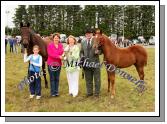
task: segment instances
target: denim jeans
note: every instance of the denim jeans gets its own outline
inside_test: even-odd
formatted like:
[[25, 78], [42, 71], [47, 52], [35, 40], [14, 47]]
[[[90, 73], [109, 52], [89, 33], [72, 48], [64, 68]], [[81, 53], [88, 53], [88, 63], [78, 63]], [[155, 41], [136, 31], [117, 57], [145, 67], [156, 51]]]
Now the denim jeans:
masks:
[[59, 80], [61, 68], [61, 66], [53, 67], [55, 68], [59, 68], [57, 69], [52, 69], [52, 68], [49, 64], [48, 66], [48, 70], [50, 77], [50, 83], [51, 95], [59, 95]]
[[13, 45], [10, 45], [10, 52], [13, 52]]
[[37, 78], [33, 75], [35, 75], [35, 72], [31, 71], [29, 71], [29, 76], [31, 76], [29, 77], [34, 76], [34, 81], [29, 84], [29, 88], [31, 95], [36, 95], [41, 96], [41, 79], [39, 75]]

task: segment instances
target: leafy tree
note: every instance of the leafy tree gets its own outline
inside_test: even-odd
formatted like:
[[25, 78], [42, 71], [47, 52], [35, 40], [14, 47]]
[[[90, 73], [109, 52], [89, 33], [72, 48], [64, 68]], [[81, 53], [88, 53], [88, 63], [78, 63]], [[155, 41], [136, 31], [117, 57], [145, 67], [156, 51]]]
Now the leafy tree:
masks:
[[5, 28], [5, 35], [11, 35], [12, 32], [12, 28], [9, 28], [7, 25]]
[[20, 22], [27, 23], [28, 19], [28, 14], [27, 13], [26, 6], [24, 5], [19, 5], [17, 9], [16, 7], [16, 12], [13, 18], [15, 20], [13, 21], [16, 27], [19, 27]]
[[[77, 36], [84, 35], [85, 28], [95, 28], [96, 24], [102, 29], [104, 33], [108, 35], [115, 34], [119, 36], [125, 35], [123, 36], [130, 38], [135, 38], [141, 35], [148, 37], [155, 35], [155, 21], [154, 16], [155, 8], [154, 6], [146, 5], [139, 6], [139, 5], [134, 6], [130, 5], [123, 6], [115, 5], [86, 5], [82, 7], [78, 5], [31, 5], [27, 6], [23, 5], [19, 5], [14, 16], [14, 22], [15, 26], [19, 29], [19, 24], [21, 21], [25, 23], [30, 22], [32, 28], [38, 33], [42, 35], [48, 35], [51, 33], [58, 32], [63, 33], [68, 35], [73, 34], [71, 35]], [[13, 32], [17, 32], [15, 28]]]

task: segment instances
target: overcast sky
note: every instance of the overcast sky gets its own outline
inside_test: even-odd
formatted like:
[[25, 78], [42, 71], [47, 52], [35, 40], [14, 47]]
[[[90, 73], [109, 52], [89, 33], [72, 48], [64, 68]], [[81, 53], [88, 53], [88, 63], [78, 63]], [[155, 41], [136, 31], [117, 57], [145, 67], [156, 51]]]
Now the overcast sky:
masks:
[[[13, 18], [11, 17], [14, 17], [15, 12], [15, 8], [19, 7], [17, 6], [19, 5], [8, 5], [5, 10], [5, 14], [6, 12], [5, 16], [6, 14], [5, 25], [5, 26], [9, 25], [7, 26], [11, 28], [14, 27]], [[7, 12], [8, 12], [8, 13], [7, 14]]]
[[[5, 22], [5, 26], [9, 25], [8, 26], [8, 27], [13, 28], [14, 27], [13, 18], [11, 17], [14, 17], [15, 12], [15, 8], [18, 8], [18, 5], [7, 5], [5, 12], [6, 14], [5, 13], [6, 17]], [[84, 8], [84, 5], [81, 5], [82, 8]]]

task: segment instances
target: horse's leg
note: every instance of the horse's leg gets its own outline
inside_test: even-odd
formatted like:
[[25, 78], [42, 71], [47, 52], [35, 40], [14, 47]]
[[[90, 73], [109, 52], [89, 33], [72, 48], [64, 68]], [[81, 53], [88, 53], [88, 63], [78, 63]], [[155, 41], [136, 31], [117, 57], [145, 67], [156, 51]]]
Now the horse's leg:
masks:
[[30, 62], [29, 63], [27, 73], [27, 74], [29, 78], [29, 74]]
[[144, 66], [136, 66], [136, 69], [140, 78], [140, 80], [144, 80]]
[[108, 92], [110, 92], [110, 76], [109, 72], [107, 72], [108, 76]]
[[45, 61], [43, 61], [42, 66], [43, 74], [45, 82], [45, 88], [48, 88], [48, 83], [46, 78], [46, 74]]
[[115, 97], [115, 73], [111, 73], [111, 80], [112, 88], [112, 92], [111, 95], [112, 93], [111, 98], [113, 98]]
[[110, 79], [112, 87], [110, 87], [111, 89], [111, 99], [113, 99], [115, 95], [115, 72], [111, 72], [110, 75], [110, 77], [111, 81]]

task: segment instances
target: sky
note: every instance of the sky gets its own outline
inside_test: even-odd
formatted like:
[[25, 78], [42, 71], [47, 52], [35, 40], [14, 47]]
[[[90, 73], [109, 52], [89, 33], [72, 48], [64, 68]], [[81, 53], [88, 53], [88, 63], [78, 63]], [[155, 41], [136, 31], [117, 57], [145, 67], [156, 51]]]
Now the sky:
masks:
[[17, 6], [19, 5], [8, 5], [7, 7], [6, 5], [5, 14], [5, 18], [6, 16], [5, 21], [5, 26], [9, 25], [8, 26], [8, 27], [13, 28], [14, 26], [13, 20], [12, 17], [14, 17], [15, 12], [15, 8], [19, 7]]
[[[5, 26], [7, 26], [11, 28], [15, 27], [14, 23], [13, 22], [13, 18], [11, 17], [14, 17], [15, 12], [15, 8], [18, 8], [18, 5], [7, 5], [5, 11], [5, 17], [6, 15], [5, 20]], [[81, 5], [82, 8], [84, 8], [84, 5]]]

